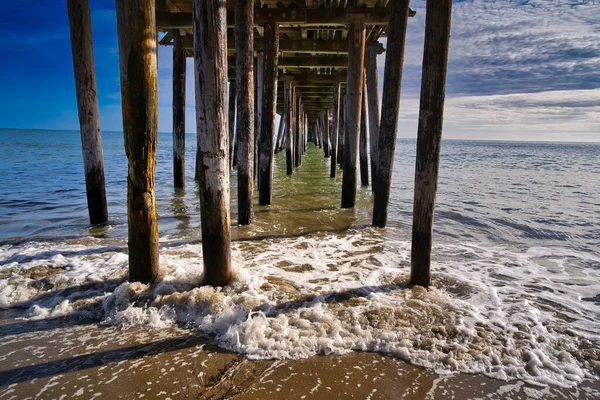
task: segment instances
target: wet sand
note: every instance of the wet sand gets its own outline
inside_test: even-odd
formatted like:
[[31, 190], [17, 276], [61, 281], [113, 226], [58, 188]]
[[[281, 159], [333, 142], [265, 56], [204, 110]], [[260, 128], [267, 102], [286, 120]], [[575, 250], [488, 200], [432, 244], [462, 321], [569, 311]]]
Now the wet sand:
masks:
[[115, 327], [105, 327], [92, 322], [65, 318], [35, 321], [23, 321], [16, 310], [0, 311], [0, 399], [65, 399], [70, 398], [93, 399], [181, 399], [186, 398], [209, 399], [406, 399], [527, 399], [600, 399], [600, 381], [588, 381], [569, 389], [533, 386], [520, 381], [503, 382], [478, 375], [456, 374], [443, 376], [383, 355], [364, 352], [355, 352], [339, 356], [318, 356], [300, 360], [250, 360], [240, 355], [221, 350], [211, 345], [209, 340], [187, 329], [173, 328], [159, 330], [135, 328], [125, 330]]

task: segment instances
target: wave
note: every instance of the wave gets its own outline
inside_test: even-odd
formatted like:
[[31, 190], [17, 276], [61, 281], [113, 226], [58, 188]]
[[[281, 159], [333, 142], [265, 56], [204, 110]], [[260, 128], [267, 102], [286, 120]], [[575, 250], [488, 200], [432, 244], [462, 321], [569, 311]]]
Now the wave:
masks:
[[304, 358], [319, 354], [342, 354], [353, 351], [373, 351], [388, 354], [441, 373], [480, 373], [503, 380], [518, 379], [533, 383], [571, 386], [584, 379], [600, 375], [600, 306], [597, 300], [600, 289], [600, 269], [589, 267], [600, 264], [600, 258], [594, 254], [553, 247], [532, 247], [524, 251], [489, 243], [445, 242], [434, 247], [433, 284], [432, 288], [408, 287], [410, 244], [398, 231], [367, 228], [338, 232], [322, 232], [296, 237], [282, 237], [234, 242], [232, 250], [234, 273], [231, 284], [223, 288], [203, 287], [201, 243], [183, 244], [167, 237], [161, 240], [161, 277], [153, 286], [127, 281], [127, 257], [123, 240], [106, 245], [106, 241], [90, 238], [0, 246], [0, 308], [20, 307], [26, 310], [26, 319], [44, 319], [67, 315], [98, 320], [107, 325], [161, 329], [177, 325], [193, 329], [211, 338], [219, 346], [255, 359]]

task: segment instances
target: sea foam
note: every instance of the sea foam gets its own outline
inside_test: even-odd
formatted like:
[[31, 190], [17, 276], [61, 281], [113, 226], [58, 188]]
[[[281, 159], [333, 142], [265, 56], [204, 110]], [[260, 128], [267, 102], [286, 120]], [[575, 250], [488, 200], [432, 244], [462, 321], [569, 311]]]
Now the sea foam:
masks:
[[202, 285], [202, 244], [170, 244], [161, 248], [161, 278], [153, 286], [127, 281], [127, 257], [122, 246], [102, 247], [97, 243], [35, 243], [0, 247], [0, 307], [24, 307], [27, 318], [39, 319], [69, 315], [100, 320], [105, 324], [124, 327], [143, 326], [162, 329], [176, 324], [194, 329], [212, 338], [218, 346], [254, 358], [303, 358], [318, 354], [341, 354], [353, 351], [378, 351], [442, 373], [482, 373], [502, 380], [519, 379], [532, 383], [571, 386], [584, 379], [597, 377], [600, 370], [600, 269], [597, 255], [558, 248], [535, 247], [521, 250], [483, 243], [442, 243], [435, 246], [431, 288], [408, 287], [410, 243], [369, 227], [337, 234], [319, 233], [301, 237], [234, 242], [232, 252], [234, 272], [231, 284], [220, 289]]

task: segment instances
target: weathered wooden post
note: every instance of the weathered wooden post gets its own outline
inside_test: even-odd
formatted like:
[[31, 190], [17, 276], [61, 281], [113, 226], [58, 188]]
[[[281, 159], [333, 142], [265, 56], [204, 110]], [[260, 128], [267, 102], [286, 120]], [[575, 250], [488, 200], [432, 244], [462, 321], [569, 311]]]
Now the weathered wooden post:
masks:
[[194, 54], [194, 64], [196, 87], [196, 110], [197, 132], [201, 169], [199, 180], [202, 239], [205, 284], [216, 286], [223, 286], [229, 282], [231, 275], [230, 210], [229, 176], [230, 168], [229, 159], [227, 107], [227, 56], [226, 52], [227, 24], [225, 3], [221, 0], [193, 0]]
[[361, 115], [362, 103], [362, 96], [364, 85], [364, 67], [365, 29], [363, 21], [356, 17], [354, 21], [349, 27], [348, 42], [348, 62], [346, 104], [343, 167], [342, 197], [341, 208], [350, 208], [354, 207], [356, 200], [357, 169]]
[[107, 222], [108, 218], [101, 134], [93, 50], [91, 19], [88, 0], [67, 0], [75, 83], [82, 145], [83, 162], [84, 166], [89, 219], [91, 224], [101, 224]]
[[236, 71], [237, 113], [236, 136], [236, 141], [238, 172], [238, 224], [247, 225], [251, 223], [253, 218], [253, 195], [254, 147], [255, 123], [253, 55], [253, 47], [254, 41], [253, 37], [254, 5], [254, 0], [235, 0], [235, 27]]
[[157, 40], [155, 18], [155, 0], [116, 0], [116, 9], [120, 67], [122, 107], [125, 150], [128, 160], [128, 188], [127, 193], [128, 225], [129, 281], [151, 282], [158, 276], [159, 262], [157, 213], [155, 203], [154, 182], [158, 131], [157, 66]]
[[442, 134], [446, 79], [451, 20], [452, 0], [431, 1], [427, 1], [425, 35], [417, 146], [413, 216], [411, 261], [411, 284], [427, 287], [430, 283], [430, 269], [434, 213], [438, 179], [440, 152]]
[[369, 186], [368, 156], [367, 151], [367, 140], [366, 103], [366, 90], [363, 89], [362, 98], [362, 110], [361, 114], [360, 137], [360, 164], [361, 186]]
[[293, 127], [292, 112], [292, 102], [293, 94], [292, 81], [287, 77], [284, 82], [285, 82], [284, 100], [284, 110], [285, 118], [287, 121], [285, 128], [285, 135], [287, 144], [286, 147], [286, 172], [289, 177], [293, 174], [294, 166], [293, 132], [292, 125]]
[[333, 95], [332, 116], [331, 141], [331, 152], [330, 175], [331, 178], [335, 178], [337, 169], [337, 155], [339, 140], [338, 135], [339, 137], [340, 128], [339, 124], [340, 120], [340, 102], [341, 104], [340, 92], [341, 84], [337, 81], [334, 85]]
[[263, 100], [264, 58], [263, 51], [259, 50], [256, 57], [255, 82], [255, 94], [256, 98], [255, 109], [255, 131], [254, 154], [254, 177], [259, 187], [260, 183], [258, 178], [260, 162], [259, 141], [261, 133], [262, 127]]
[[379, 128], [380, 121], [379, 114], [378, 74], [377, 65], [377, 53], [373, 48], [369, 48], [366, 55], [366, 80], [368, 95], [368, 102], [367, 106], [368, 110], [369, 126], [369, 138], [371, 161], [371, 182], [373, 190], [375, 189], [375, 184], [376, 170], [379, 163], [379, 152], [378, 148]]
[[275, 133], [278, 74], [278, 63], [279, 41], [278, 25], [275, 21], [271, 21], [264, 26], [264, 60], [265, 66], [264, 70], [263, 101], [262, 124], [260, 140], [259, 205], [271, 205], [272, 195], [273, 162], [274, 152], [273, 142]]
[[387, 55], [385, 63], [381, 118], [378, 147], [380, 157], [374, 188], [373, 225], [377, 227], [386, 227], [388, 207], [397, 129], [398, 115], [400, 99], [402, 73], [406, 32], [409, 10], [409, 0], [401, 0], [391, 3], [390, 17], [388, 27]]
[[229, 82], [228, 89], [229, 89], [228, 110], [228, 125], [229, 133], [228, 148], [229, 146], [228, 154], [228, 158], [229, 166], [232, 167], [233, 165], [233, 154], [234, 148], [235, 130], [236, 108], [236, 82]]
[[182, 46], [181, 37], [177, 31], [174, 38], [173, 55], [173, 102], [172, 106], [173, 112], [173, 162], [174, 188], [183, 188], [185, 185], [185, 109], [186, 77], [186, 56], [184, 47]]

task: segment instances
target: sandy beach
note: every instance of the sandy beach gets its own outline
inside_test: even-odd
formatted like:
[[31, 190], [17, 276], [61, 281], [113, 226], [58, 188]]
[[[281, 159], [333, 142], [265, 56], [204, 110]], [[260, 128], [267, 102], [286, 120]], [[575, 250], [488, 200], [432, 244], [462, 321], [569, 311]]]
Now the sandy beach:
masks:
[[521, 381], [499, 381], [480, 375], [457, 374], [441, 375], [406, 363], [394, 358], [367, 352], [354, 352], [339, 356], [318, 356], [297, 360], [250, 360], [241, 355], [223, 351], [209, 344], [208, 340], [190, 330], [177, 328], [158, 330], [147, 330], [139, 327], [128, 329], [101, 326], [96, 323], [67, 318], [33, 321], [19, 319], [20, 313], [13, 310], [1, 312], [0, 333], [0, 399], [64, 399], [68, 398], [97, 399], [182, 399], [186, 398], [209, 399], [418, 399], [524, 399], [528, 398], [561, 399], [597, 399], [600, 395], [600, 381], [585, 381], [576, 387], [568, 388], [533, 386]]

